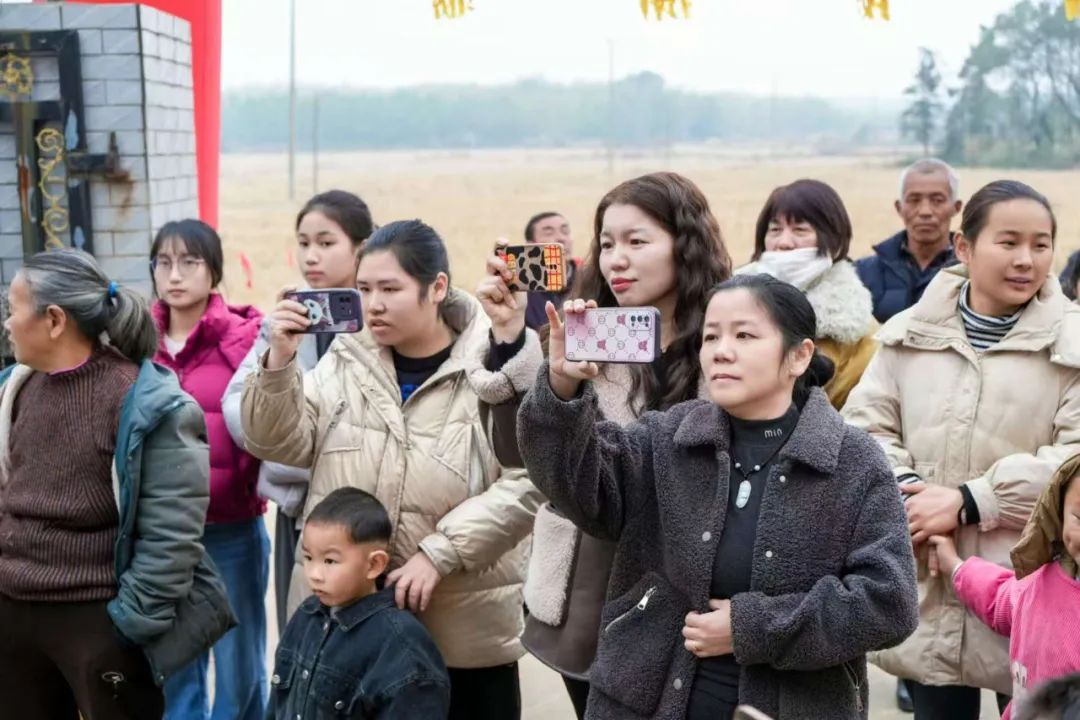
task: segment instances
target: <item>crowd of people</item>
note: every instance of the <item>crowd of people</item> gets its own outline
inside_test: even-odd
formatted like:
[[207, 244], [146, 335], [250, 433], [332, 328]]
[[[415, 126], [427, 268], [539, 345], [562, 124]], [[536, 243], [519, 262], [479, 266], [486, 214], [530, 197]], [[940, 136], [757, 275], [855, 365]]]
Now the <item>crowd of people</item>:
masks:
[[[750, 257], [732, 258], [705, 194], [687, 177], [664, 171], [624, 181], [599, 200], [585, 257], [573, 259], [571, 224], [558, 212], [540, 212], [525, 224], [525, 243], [560, 243], [567, 258], [565, 290], [527, 293], [515, 289], [505, 255], [492, 251], [473, 295], [453, 285], [447, 248], [436, 229], [416, 219], [376, 224], [363, 199], [339, 189], [311, 197], [295, 219], [298, 278], [268, 314], [225, 302], [223, 244], [214, 229], [195, 219], [166, 223], [151, 246], [152, 303], [108, 278], [90, 255], [66, 249], [30, 257], [11, 283], [6, 327], [18, 363], [0, 375], [0, 681], [7, 712], [18, 718], [225, 720], [336, 718], [514, 720], [522, 715], [518, 661], [528, 652], [560, 674], [579, 719], [727, 720], [749, 707], [775, 720], [868, 717], [868, 660], [899, 679], [897, 700], [919, 720], [977, 720], [984, 688], [996, 692], [1003, 718], [1080, 718], [1080, 373], [1080, 260], [1053, 276], [1058, 223], [1044, 195], [1017, 181], [992, 182], [962, 202], [957, 174], [944, 162], [927, 158], [902, 171], [895, 208], [904, 229], [852, 260], [853, 224], [837, 191], [809, 178], [776, 188], [763, 203]], [[650, 364], [593, 363], [568, 360], [566, 322], [594, 308], [656, 308], [660, 351]], [[298, 289], [356, 288], [363, 303], [362, 331], [312, 334], [310, 310], [291, 294]], [[266, 596], [272, 574], [280, 639], [268, 673]], [[277, 509], [272, 543], [264, 519], [270, 500]]]

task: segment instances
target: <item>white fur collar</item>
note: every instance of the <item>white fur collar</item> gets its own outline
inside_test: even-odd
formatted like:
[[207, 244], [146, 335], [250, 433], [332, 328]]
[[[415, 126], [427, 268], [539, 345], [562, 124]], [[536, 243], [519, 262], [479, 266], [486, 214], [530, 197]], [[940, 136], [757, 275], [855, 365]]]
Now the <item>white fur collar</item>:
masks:
[[[873, 331], [874, 324], [872, 298], [870, 292], [859, 279], [853, 264], [847, 261], [841, 261], [836, 263], [816, 282], [805, 293], [817, 316], [818, 336], [831, 339], [843, 344], [855, 343]], [[761, 273], [758, 263], [751, 263], [737, 270], [736, 275]]]

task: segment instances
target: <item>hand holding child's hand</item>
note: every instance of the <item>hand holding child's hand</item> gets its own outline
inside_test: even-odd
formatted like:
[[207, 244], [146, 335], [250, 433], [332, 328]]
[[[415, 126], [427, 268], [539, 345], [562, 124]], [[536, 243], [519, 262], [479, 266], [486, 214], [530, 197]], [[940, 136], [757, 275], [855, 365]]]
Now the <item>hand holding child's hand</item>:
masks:
[[713, 599], [708, 602], [711, 612], [705, 613], [690, 612], [686, 617], [683, 631], [685, 649], [700, 658], [714, 657], [733, 653], [733, 633], [731, 621], [731, 601]]
[[929, 553], [929, 569], [932, 578], [942, 574], [951, 579], [952, 575], [962, 561], [958, 554], [954, 541], [950, 537], [939, 535], [933, 535], [927, 540], [930, 544]]
[[426, 611], [432, 595], [442, 576], [432, 562], [423, 551], [418, 551], [405, 565], [389, 573], [387, 577], [387, 585], [395, 586], [395, 598], [397, 606], [401, 609], [408, 609], [415, 613]]

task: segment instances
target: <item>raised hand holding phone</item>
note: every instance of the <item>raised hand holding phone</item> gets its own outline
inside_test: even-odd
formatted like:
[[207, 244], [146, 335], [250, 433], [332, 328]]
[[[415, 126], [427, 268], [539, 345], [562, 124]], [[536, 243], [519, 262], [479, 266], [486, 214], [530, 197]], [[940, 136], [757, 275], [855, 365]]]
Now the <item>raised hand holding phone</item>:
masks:
[[[595, 379], [599, 373], [599, 366], [593, 362], [574, 362], [566, 359], [565, 325], [552, 303], [548, 302], [545, 307], [550, 326], [549, 349], [549, 382], [552, 389], [558, 397], [565, 401], [573, 399], [577, 394], [582, 381]], [[564, 302], [564, 315], [585, 314], [587, 309], [597, 308], [596, 302], [578, 299]]]
[[269, 370], [278, 370], [288, 365], [296, 354], [305, 332], [310, 324], [307, 314], [307, 308], [302, 304], [286, 297], [297, 290], [294, 286], [287, 286], [279, 292], [277, 304], [270, 315], [270, 347], [265, 366]]
[[509, 246], [508, 240], [498, 239], [496, 247], [496, 252], [487, 258], [485, 277], [477, 287], [476, 296], [491, 321], [493, 338], [500, 343], [512, 343], [518, 338], [525, 327], [527, 296], [526, 292], [511, 292], [508, 283], [514, 278], [504, 258], [500, 257], [497, 249]]

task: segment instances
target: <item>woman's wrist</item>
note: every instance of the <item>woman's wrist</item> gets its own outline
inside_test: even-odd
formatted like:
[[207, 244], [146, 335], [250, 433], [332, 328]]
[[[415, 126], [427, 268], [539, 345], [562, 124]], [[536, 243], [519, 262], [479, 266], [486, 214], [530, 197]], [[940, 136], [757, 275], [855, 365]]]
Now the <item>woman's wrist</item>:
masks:
[[552, 391], [559, 399], [565, 402], [569, 402], [574, 399], [578, 395], [582, 381], [568, 377], [549, 371], [549, 384]]
[[492, 336], [495, 342], [501, 344], [514, 344], [519, 340], [525, 331], [526, 326], [523, 318], [513, 320], [515, 321], [500, 325], [493, 324], [491, 330]]

